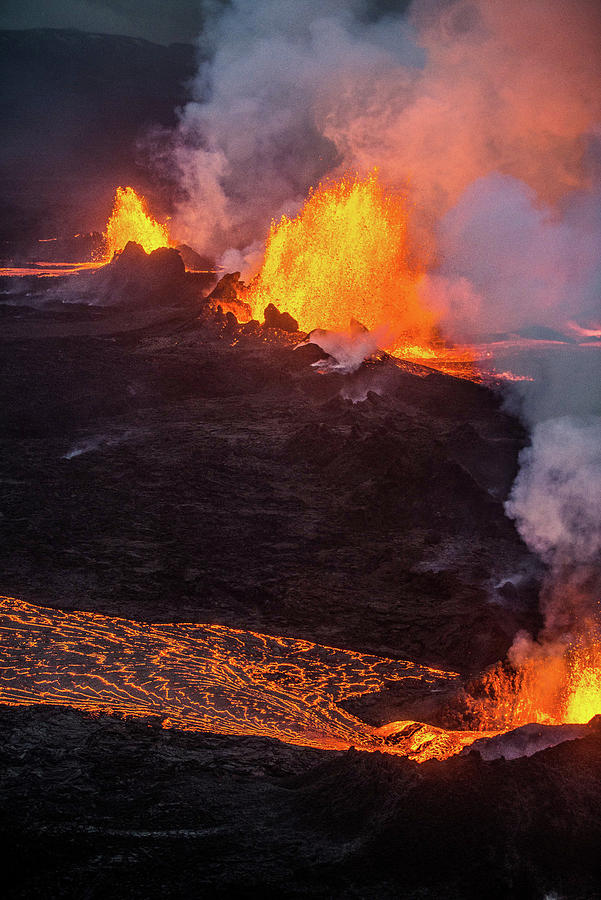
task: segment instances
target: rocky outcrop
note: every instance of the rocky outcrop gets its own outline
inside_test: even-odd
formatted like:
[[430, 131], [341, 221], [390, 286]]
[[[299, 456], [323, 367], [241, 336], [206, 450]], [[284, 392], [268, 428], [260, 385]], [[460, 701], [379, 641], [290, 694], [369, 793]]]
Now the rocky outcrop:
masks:
[[240, 272], [226, 273], [217, 283], [206, 299], [216, 308], [220, 307], [223, 313], [230, 313], [236, 317], [238, 321], [246, 322], [251, 318], [252, 312], [250, 305], [244, 301], [245, 284], [240, 279]]
[[267, 327], [272, 328], [291, 333], [297, 333], [299, 329], [297, 321], [287, 312], [280, 312], [273, 303], [269, 303], [264, 312], [264, 322]]
[[378, 900], [421, 897], [426, 900], [561, 896], [567, 900], [597, 897], [599, 880], [601, 734], [591, 727], [584, 737], [524, 758], [485, 762], [478, 753], [420, 765], [377, 753], [330, 753], [283, 745], [270, 740], [187, 733], [163, 728], [158, 720], [129, 722], [101, 715], [94, 717], [58, 707], [0, 708], [2, 743], [0, 750], [0, 831], [5, 852], [3, 875], [12, 897], [68, 898], [114, 896], [143, 898], [208, 896], [369, 897]]

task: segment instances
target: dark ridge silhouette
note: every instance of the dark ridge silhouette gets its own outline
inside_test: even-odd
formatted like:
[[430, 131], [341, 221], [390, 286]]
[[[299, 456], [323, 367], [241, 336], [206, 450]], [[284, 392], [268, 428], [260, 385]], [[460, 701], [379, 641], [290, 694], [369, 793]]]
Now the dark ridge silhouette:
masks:
[[38, 29], [21, 31], [0, 30], [0, 81], [4, 87], [0, 107], [3, 135], [0, 156], [0, 257], [10, 256], [11, 247], [49, 237], [68, 237], [75, 233], [102, 229], [110, 212], [115, 185], [132, 183], [160, 205], [167, 198], [159, 192], [147, 165], [150, 152], [146, 142], [153, 129], [167, 128], [175, 124], [177, 107], [186, 101], [185, 85], [196, 69], [195, 49], [187, 44], [164, 46], [135, 38], [66, 30]]

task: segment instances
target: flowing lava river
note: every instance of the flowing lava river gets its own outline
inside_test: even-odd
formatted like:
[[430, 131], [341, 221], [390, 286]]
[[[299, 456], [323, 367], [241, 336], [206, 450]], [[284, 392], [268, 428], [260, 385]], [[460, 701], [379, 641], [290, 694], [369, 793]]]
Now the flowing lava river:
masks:
[[456, 673], [297, 640], [206, 624], [149, 624], [85, 612], [67, 612], [35, 606], [8, 596], [0, 599], [1, 668], [0, 702], [12, 705], [55, 704], [90, 711], [137, 717], [160, 716], [164, 727], [227, 734], [264, 736], [299, 745], [339, 751], [352, 746], [364, 750], [382, 750], [420, 761], [447, 758], [478, 739], [497, 732], [451, 731], [412, 721], [395, 722], [376, 729], [357, 719], [340, 705], [344, 700], [380, 690], [388, 683], [414, 680], [433, 688], [459, 679]]

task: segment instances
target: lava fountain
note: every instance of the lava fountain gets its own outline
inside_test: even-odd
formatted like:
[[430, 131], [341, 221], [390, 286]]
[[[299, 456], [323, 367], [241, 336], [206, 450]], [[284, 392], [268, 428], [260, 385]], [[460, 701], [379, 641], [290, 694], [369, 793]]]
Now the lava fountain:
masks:
[[159, 248], [170, 246], [171, 242], [167, 228], [156, 220], [148, 213], [144, 198], [138, 195], [132, 187], [118, 187], [116, 190], [113, 208], [104, 233], [105, 247], [105, 257], [110, 260], [115, 253], [119, 253], [129, 241], [133, 241], [140, 245], [147, 254]]
[[[591, 624], [577, 637], [540, 645], [529, 645], [527, 655], [513, 665], [499, 663], [481, 679], [472, 692], [465, 695], [464, 699], [470, 726], [487, 730], [507, 730], [531, 723], [550, 725], [587, 723], [594, 715], [601, 714], [601, 640], [595, 627]], [[513, 648], [519, 648], [519, 637]]]
[[251, 305], [254, 318], [260, 319], [269, 302], [293, 315], [302, 330], [323, 329], [345, 333], [353, 319], [375, 334], [381, 348], [395, 356], [422, 360], [430, 366], [444, 358], [458, 362], [471, 362], [473, 357], [465, 347], [458, 352], [445, 347], [437, 332], [435, 314], [421, 302], [419, 286], [423, 274], [409, 249], [408, 234], [409, 212], [407, 200], [400, 194], [385, 191], [375, 170], [366, 177], [355, 176], [322, 183], [312, 190], [296, 218], [284, 216], [271, 226], [262, 267], [243, 298]]
[[279, 223], [272, 223], [261, 270], [249, 293], [248, 299], [255, 315], [259, 317], [267, 303], [283, 306], [298, 322], [301, 329], [310, 330], [316, 327], [338, 331], [345, 329], [353, 317], [370, 330], [384, 329], [394, 341], [410, 334], [415, 340], [428, 341], [432, 336], [435, 323], [433, 315], [419, 303], [417, 287], [420, 272], [410, 263], [407, 242], [408, 211], [405, 198], [384, 192], [375, 172], [362, 179], [357, 177], [321, 184], [311, 192], [302, 209], [295, 218], [282, 217]]

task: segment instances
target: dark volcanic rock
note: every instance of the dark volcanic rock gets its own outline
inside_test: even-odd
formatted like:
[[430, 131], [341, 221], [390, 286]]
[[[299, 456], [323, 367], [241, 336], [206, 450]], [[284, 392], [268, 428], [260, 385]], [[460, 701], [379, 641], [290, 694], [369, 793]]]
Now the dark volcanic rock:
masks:
[[185, 275], [185, 266], [179, 251], [173, 248], [163, 247], [154, 250], [148, 256], [147, 276], [151, 282], [162, 287], [170, 283], [177, 289], [178, 285], [182, 283]]
[[100, 293], [108, 294], [112, 293], [128, 299], [137, 299], [147, 302], [150, 294], [154, 302], [180, 301], [187, 285], [185, 265], [178, 251], [172, 248], [159, 248], [148, 254], [137, 243], [130, 241], [105, 270], [96, 273], [96, 281], [105, 280], [106, 286], [100, 286]]
[[240, 272], [228, 273], [221, 278], [209, 295], [207, 299], [213, 303], [217, 308], [221, 307], [224, 312], [229, 312], [239, 317], [241, 321], [246, 322], [250, 318], [252, 311], [250, 306], [242, 299], [245, 286], [244, 282], [240, 281]]
[[256, 738], [226, 737], [164, 730], [156, 720], [125, 722], [105, 716], [92, 717], [60, 708], [0, 708], [2, 735], [0, 778], [0, 830], [6, 859], [3, 872], [6, 896], [17, 898], [183, 897], [214, 896], [426, 898], [447, 900], [562, 897], [571, 900], [596, 897], [600, 878], [601, 733], [590, 727], [584, 737], [525, 758], [484, 762], [476, 752], [444, 762], [419, 765], [379, 753], [330, 754]]
[[209, 295], [209, 299], [219, 301], [234, 301], [238, 299], [238, 294], [245, 285], [240, 279], [240, 272], [234, 272], [228, 273], [223, 276]]
[[202, 255], [186, 244], [178, 243], [175, 248], [180, 255], [186, 267], [190, 269], [210, 270], [214, 267], [215, 263], [214, 259]]
[[[178, 250], [166, 247], [158, 248], [147, 254], [139, 244], [130, 240], [120, 253], [115, 254], [111, 262], [94, 271], [80, 273], [76, 279], [63, 279], [64, 283], [53, 290], [51, 285], [48, 295], [50, 308], [56, 317], [57, 306], [75, 302], [86, 303], [91, 307], [115, 306], [144, 309], [150, 319], [159, 320], [164, 318], [160, 308], [194, 308], [199, 312], [207, 287], [215, 280], [211, 273], [188, 273]], [[138, 327], [148, 323], [142, 319]], [[118, 323], [113, 330], [120, 330]]]
[[525, 725], [506, 733], [489, 738], [483, 738], [462, 751], [462, 755], [466, 755], [470, 752], [478, 752], [484, 760], [500, 759], [514, 759], [525, 756], [530, 756], [540, 751], [567, 741], [575, 740], [584, 736], [589, 732], [589, 726], [583, 724], [545, 725], [533, 723]]
[[285, 312], [281, 313], [272, 302], [265, 308], [264, 315], [264, 322], [267, 327], [273, 328], [292, 333], [298, 332], [298, 323], [289, 313]]
[[[500, 399], [481, 386], [436, 374], [415, 375], [391, 359], [368, 364], [352, 375], [320, 374], [310, 365], [321, 353], [314, 346], [293, 351], [289, 336], [253, 323], [247, 326], [192, 299], [180, 312], [170, 309], [150, 326], [118, 333], [118, 308], [105, 310], [96, 335], [94, 321], [86, 322], [86, 334], [69, 336], [70, 320], [62, 318], [51, 324], [61, 336], [47, 337], [48, 316], [27, 318], [27, 339], [4, 341], [0, 373], [2, 542], [3, 592], [44, 604], [76, 607], [144, 620], [169, 621], [176, 617], [304, 638], [332, 646], [372, 651], [473, 672], [503, 656], [519, 627], [536, 628], [535, 612], [519, 601], [504, 605], [492, 586], [536, 568], [502, 509], [506, 472], [468, 470], [457, 461], [454, 432], [463, 421], [476, 431], [481, 458], [495, 457], [499, 440], [512, 449], [505, 464], [512, 470], [525, 437], [514, 421], [500, 410]], [[344, 399], [346, 393], [366, 397], [362, 403]]]

